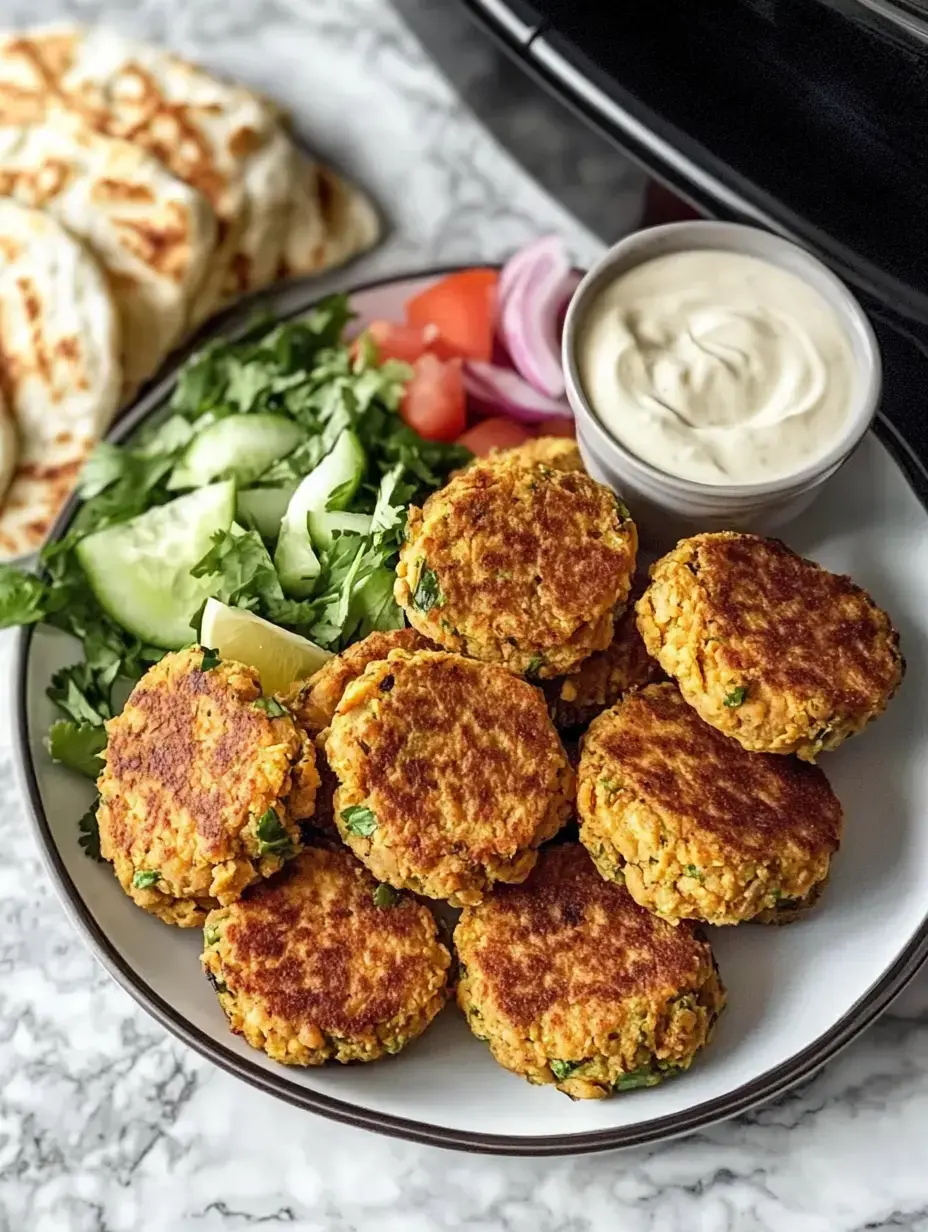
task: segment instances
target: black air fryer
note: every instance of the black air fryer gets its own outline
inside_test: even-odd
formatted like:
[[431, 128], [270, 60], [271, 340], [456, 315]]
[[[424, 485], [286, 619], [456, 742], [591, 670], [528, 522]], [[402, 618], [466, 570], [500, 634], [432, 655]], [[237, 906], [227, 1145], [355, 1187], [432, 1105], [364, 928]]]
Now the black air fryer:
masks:
[[883, 414], [896, 426], [924, 464], [928, 464], [928, 0], [635, 0], [618, 6], [595, 0], [463, 0], [471, 12], [534, 75], [651, 174], [706, 215], [767, 226], [806, 245], [852, 285], [869, 312], [880, 339], [885, 364]]

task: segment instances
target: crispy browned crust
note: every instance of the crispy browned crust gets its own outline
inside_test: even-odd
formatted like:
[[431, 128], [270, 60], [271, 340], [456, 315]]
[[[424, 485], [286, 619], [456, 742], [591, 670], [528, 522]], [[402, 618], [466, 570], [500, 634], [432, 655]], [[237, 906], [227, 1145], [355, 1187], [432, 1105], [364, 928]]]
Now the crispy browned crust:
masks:
[[[581, 472], [510, 460], [505, 453], [469, 467], [427, 500], [422, 509], [410, 508], [407, 541], [400, 554], [395, 594], [412, 624], [439, 645], [546, 679], [575, 669], [591, 652], [605, 648], [612, 636], [614, 610], [626, 600], [634, 570], [637, 541], [636, 528], [612, 492]], [[426, 568], [434, 574], [441, 596], [427, 611], [416, 603], [418, 582]]]
[[[539, 690], [501, 668], [445, 653], [393, 651], [386, 662], [373, 662], [345, 693], [334, 717], [325, 749], [340, 783], [335, 799], [336, 819], [344, 839], [381, 879], [434, 896], [475, 902], [494, 880], [522, 880], [535, 860], [534, 849], [558, 830], [570, 813], [574, 777]], [[361, 806], [373, 810], [378, 826], [370, 837], [352, 833], [344, 821], [345, 809]]]
[[328, 727], [347, 686], [360, 675], [371, 662], [386, 659], [391, 650], [402, 649], [411, 651], [435, 648], [434, 644], [411, 627], [384, 632], [374, 632], [331, 659], [308, 680], [295, 686], [281, 699], [301, 725], [314, 737]]
[[671, 682], [628, 693], [619, 705], [593, 722], [584, 745], [583, 759], [596, 759], [597, 773], [613, 780], [624, 794], [643, 802], [673, 824], [674, 834], [701, 833], [737, 855], [763, 856], [785, 841], [810, 855], [837, 850], [842, 832], [842, 808], [821, 769], [794, 759], [770, 754], [752, 754], [704, 722], [686, 702]]
[[576, 672], [552, 681], [546, 681], [543, 686], [554, 722], [561, 729], [585, 726], [602, 711], [612, 706], [630, 689], [662, 679], [663, 672], [659, 664], [649, 656], [636, 624], [635, 602], [647, 587], [647, 579], [642, 575], [635, 579], [625, 611], [616, 619], [614, 636], [609, 646], [586, 659]]
[[[121, 715], [109, 722], [105, 766], [99, 780], [101, 850], [136, 901], [159, 914], [171, 910], [171, 898], [205, 898], [208, 894], [226, 902], [222, 878], [229, 875], [228, 896], [233, 897], [248, 883], [281, 867], [278, 855], [262, 856], [254, 833], [257, 820], [271, 807], [296, 846], [299, 840], [297, 821], [312, 814], [318, 780], [311, 741], [289, 716], [272, 717], [253, 703], [262, 695], [255, 670], [227, 660], [204, 672], [202, 647], [167, 655], [135, 687]], [[155, 887], [132, 887], [132, 876], [139, 869], [161, 873]]]
[[222, 967], [224, 981], [236, 997], [249, 999], [270, 1016], [287, 1021], [295, 1035], [306, 1025], [330, 1036], [357, 1038], [380, 1024], [403, 1017], [432, 983], [436, 966], [446, 969], [451, 960], [437, 941], [436, 923], [428, 909], [409, 895], [400, 895], [390, 907], [378, 907], [372, 898], [378, 884], [345, 849], [308, 848], [271, 881], [249, 888], [238, 903], [231, 906], [223, 929]]
[[[686, 539], [652, 568], [652, 584], [638, 604], [638, 624], [649, 650], [678, 681], [685, 697], [705, 718], [755, 751], [790, 752], [812, 761], [820, 750], [834, 747], [882, 711], [900, 684], [904, 670], [898, 635], [887, 615], [848, 577], [832, 573], [788, 549], [782, 542], [753, 535], [722, 531]], [[732, 699], [732, 690], [743, 691], [743, 701]]]
[[477, 968], [487, 984], [498, 1016], [521, 1031], [552, 1013], [557, 1006], [614, 1006], [631, 997], [663, 1000], [696, 986], [701, 970], [711, 963], [711, 950], [688, 922], [674, 927], [637, 905], [623, 886], [601, 879], [582, 846], [566, 843], [544, 850], [530, 878], [520, 886], [501, 886], [492, 897], [478, 907], [466, 909], [464, 919], [481, 921], [479, 941], [461, 954], [469, 972]]

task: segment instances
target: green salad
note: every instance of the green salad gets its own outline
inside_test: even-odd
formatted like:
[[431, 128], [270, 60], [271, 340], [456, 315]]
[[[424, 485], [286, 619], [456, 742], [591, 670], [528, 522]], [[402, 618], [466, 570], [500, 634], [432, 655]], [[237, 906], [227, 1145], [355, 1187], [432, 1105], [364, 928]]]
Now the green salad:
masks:
[[208, 597], [251, 612], [334, 652], [373, 631], [402, 627], [405, 618], [393, 599], [394, 567], [410, 504], [443, 484], [449, 472], [471, 456], [459, 446], [423, 440], [396, 413], [412, 369], [395, 361], [379, 362], [375, 345], [364, 335], [351, 344], [344, 336], [352, 315], [346, 296], [330, 296], [299, 322], [260, 323], [235, 342], [216, 340], [183, 367], [166, 415], [122, 445], [101, 443], [87, 462], [78, 488], [82, 503], [64, 538], [43, 549], [38, 573], [0, 566], [0, 627], [46, 621], [81, 640], [84, 658], [54, 675], [48, 693], [64, 717], [51, 727], [48, 746], [55, 759], [93, 778], [106, 740], [101, 726], [114, 712], [114, 685], [134, 681], [167, 651], [196, 641], [201, 611]]

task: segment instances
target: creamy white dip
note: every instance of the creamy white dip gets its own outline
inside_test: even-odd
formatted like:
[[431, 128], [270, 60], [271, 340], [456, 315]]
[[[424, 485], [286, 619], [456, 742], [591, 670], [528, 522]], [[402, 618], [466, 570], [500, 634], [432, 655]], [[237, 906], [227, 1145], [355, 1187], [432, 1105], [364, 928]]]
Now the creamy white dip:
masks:
[[717, 249], [666, 254], [622, 274], [593, 300], [578, 330], [577, 355], [582, 387], [591, 406], [609, 433], [634, 455], [673, 476], [713, 484], [757, 483], [785, 477], [820, 459], [839, 440], [849, 418], [856, 364], [843, 324], [824, 298], [797, 276], [757, 258]]

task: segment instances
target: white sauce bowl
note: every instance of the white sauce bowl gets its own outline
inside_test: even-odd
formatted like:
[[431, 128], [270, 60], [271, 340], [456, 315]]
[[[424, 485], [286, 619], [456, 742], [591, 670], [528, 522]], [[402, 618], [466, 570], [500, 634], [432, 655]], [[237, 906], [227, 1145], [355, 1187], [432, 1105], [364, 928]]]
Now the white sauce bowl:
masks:
[[[615, 490], [630, 506], [645, 538], [659, 544], [700, 530], [749, 529], [765, 533], [777, 530], [806, 509], [827, 479], [849, 458], [872, 423], [881, 393], [882, 369], [878, 344], [865, 313], [849, 289], [818, 260], [798, 246], [771, 233], [743, 225], [692, 220], [634, 232], [611, 248], [583, 279], [572, 298], [565, 318], [562, 353], [568, 399], [575, 413], [579, 448], [591, 475]], [[712, 249], [755, 257], [798, 276], [830, 305], [846, 333], [857, 370], [853, 380], [853, 398], [841, 436], [824, 456], [784, 477], [761, 483], [717, 485], [681, 478], [658, 469], [629, 451], [606, 430], [584, 392], [577, 363], [577, 340], [583, 328], [586, 313], [603, 288], [638, 265], [669, 253]]]

